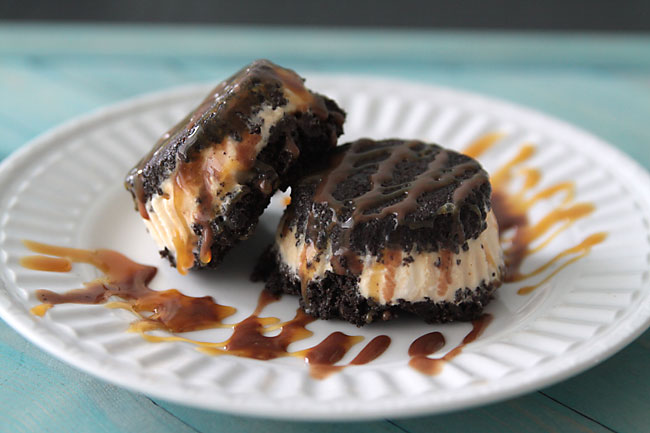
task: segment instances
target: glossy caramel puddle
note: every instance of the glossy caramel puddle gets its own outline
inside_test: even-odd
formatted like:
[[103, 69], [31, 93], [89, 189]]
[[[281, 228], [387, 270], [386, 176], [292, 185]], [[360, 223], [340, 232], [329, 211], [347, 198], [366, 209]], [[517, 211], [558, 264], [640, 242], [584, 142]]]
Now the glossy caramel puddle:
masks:
[[104, 304], [113, 296], [120, 298], [123, 302], [112, 305], [131, 310], [151, 329], [163, 329], [170, 332], [186, 332], [222, 326], [221, 320], [235, 313], [235, 308], [218, 304], [210, 297], [193, 297], [187, 296], [174, 289], [159, 291], [151, 290], [148, 285], [157, 273], [157, 268], [136, 263], [119, 253], [111, 250], [88, 250], [60, 247], [29, 241], [24, 241], [25, 246], [32, 251], [46, 256], [27, 257], [31, 269], [47, 271], [52, 261], [60, 260], [72, 263], [88, 263], [99, 269], [104, 275], [100, 278], [85, 284], [83, 288], [76, 289], [63, 293], [58, 293], [48, 290], [37, 290], [36, 297], [43, 304], [32, 309], [33, 314], [41, 315], [54, 305], [67, 303], [86, 304]]
[[[287, 349], [291, 343], [306, 339], [314, 334], [306, 327], [316, 319], [298, 310], [293, 319], [283, 322], [278, 318], [261, 316], [265, 307], [280, 299], [269, 292], [263, 290], [251, 315], [236, 324], [224, 324], [222, 320], [235, 313], [236, 308], [219, 304], [211, 297], [190, 297], [174, 289], [159, 291], [152, 290], [148, 285], [156, 274], [157, 268], [136, 263], [119, 253], [111, 250], [86, 250], [53, 246], [25, 240], [25, 247], [38, 254], [21, 258], [20, 264], [27, 269], [52, 272], [71, 272], [74, 262], [91, 264], [103, 273], [102, 277], [85, 284], [82, 288], [59, 293], [39, 289], [35, 294], [41, 303], [31, 310], [33, 314], [42, 316], [55, 305], [64, 303], [103, 304], [111, 308], [124, 308], [135, 314], [137, 318], [128, 331], [136, 332], [149, 342], [177, 341], [190, 343], [202, 352], [211, 355], [229, 355], [265, 360], [289, 356], [303, 359], [309, 366], [311, 377], [322, 379], [349, 366], [363, 365], [373, 361], [383, 354], [391, 344], [390, 336], [381, 335], [369, 341], [349, 364], [337, 365], [350, 349], [362, 341], [363, 337], [334, 332], [312, 347], [292, 352]], [[606, 233], [593, 233], [581, 242], [558, 253], [530, 272], [520, 273], [520, 266], [527, 257], [540, 253], [575, 222], [588, 216], [595, 210], [592, 204], [575, 202], [575, 186], [573, 182], [563, 182], [541, 189], [537, 188], [542, 177], [540, 170], [523, 166], [535, 153], [536, 147], [528, 144], [521, 147], [518, 153], [490, 177], [493, 188], [492, 205], [499, 224], [505, 259], [507, 282], [519, 282], [542, 275], [542, 279], [535, 284], [520, 287], [517, 293], [524, 295], [532, 292], [568, 266], [586, 256], [592, 248], [605, 240]], [[459, 344], [440, 357], [429, 357], [445, 346], [445, 338], [441, 332], [432, 332], [416, 338], [409, 347], [410, 366], [421, 373], [429, 375], [439, 374], [446, 363], [461, 353], [465, 346], [480, 337], [493, 318], [485, 313], [472, 323], [472, 329]], [[223, 342], [203, 342], [173, 334], [210, 328], [232, 328], [232, 335]], [[504, 136], [498, 133], [489, 133], [470, 144], [463, 153], [478, 158]], [[535, 204], [561, 196], [560, 203], [537, 222], [531, 224], [528, 215]], [[508, 191], [516, 179], [522, 186], [517, 192]], [[121, 300], [111, 302], [112, 297]]]
[[[300, 351], [291, 352], [287, 350], [291, 343], [311, 337], [313, 333], [305, 327], [316, 319], [298, 310], [294, 318], [284, 323], [274, 317], [259, 317], [266, 306], [281, 299], [266, 291], [261, 292], [255, 310], [250, 316], [235, 324], [224, 324], [223, 320], [236, 312], [236, 308], [219, 304], [211, 297], [190, 297], [176, 290], [154, 291], [148, 285], [156, 274], [157, 268], [136, 263], [119, 253], [111, 250], [88, 250], [60, 247], [29, 241], [24, 241], [25, 247], [41, 255], [25, 257], [21, 262], [23, 266], [34, 270], [64, 272], [70, 271], [73, 263], [85, 263], [93, 265], [103, 273], [102, 277], [85, 284], [83, 288], [58, 293], [47, 290], [38, 290], [35, 295], [42, 303], [31, 310], [33, 314], [41, 316], [55, 305], [65, 303], [88, 304], [104, 304], [108, 307], [127, 309], [136, 315], [137, 319], [128, 330], [139, 333], [150, 342], [179, 341], [193, 344], [202, 352], [212, 355], [226, 354], [262, 360], [291, 356], [301, 358], [309, 365], [312, 377], [321, 379], [349, 365], [361, 365], [372, 361], [384, 352], [390, 343], [390, 338], [382, 335], [370, 341], [353, 361], [346, 365], [335, 366], [353, 346], [362, 341], [363, 337], [334, 332], [314, 346]], [[174, 334], [210, 328], [232, 328], [232, 335], [224, 342], [202, 342], [174, 335], [152, 335], [151, 331], [163, 331]], [[264, 335], [279, 329], [279, 334], [272, 336]], [[113, 297], [120, 298], [119, 302], [108, 302]]]
[[428, 355], [433, 354], [445, 345], [445, 340], [443, 335], [438, 332], [429, 333], [415, 340], [409, 348], [408, 353], [410, 357], [409, 366], [424, 374], [431, 375], [436, 375], [441, 372], [445, 364], [453, 359], [461, 353], [464, 347], [479, 338], [483, 332], [491, 322], [493, 317], [489, 314], [484, 314], [472, 322], [472, 329], [463, 339], [461, 343], [450, 350], [444, 356], [437, 358], [429, 358]]

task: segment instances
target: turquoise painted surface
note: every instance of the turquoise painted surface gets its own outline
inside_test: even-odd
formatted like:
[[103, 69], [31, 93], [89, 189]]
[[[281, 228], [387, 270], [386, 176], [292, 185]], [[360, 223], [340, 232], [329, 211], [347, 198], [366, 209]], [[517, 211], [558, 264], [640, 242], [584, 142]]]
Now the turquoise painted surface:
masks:
[[[4, 157], [37, 135], [62, 122], [96, 108], [135, 95], [197, 81], [217, 81], [256, 57], [266, 57], [303, 72], [370, 74], [455, 87], [503, 98], [555, 115], [599, 135], [650, 168], [650, 35], [549, 34], [374, 31], [238, 28], [14, 25], [0, 22], [0, 157]], [[71, 368], [37, 349], [0, 321], [0, 432], [45, 431], [160, 432], [257, 431], [449, 432], [473, 431], [490, 432], [559, 432], [588, 431], [644, 432], [650, 430], [650, 331], [615, 356], [583, 374], [542, 391], [481, 408], [430, 417], [348, 424], [279, 422], [240, 417], [182, 407], [117, 388]]]

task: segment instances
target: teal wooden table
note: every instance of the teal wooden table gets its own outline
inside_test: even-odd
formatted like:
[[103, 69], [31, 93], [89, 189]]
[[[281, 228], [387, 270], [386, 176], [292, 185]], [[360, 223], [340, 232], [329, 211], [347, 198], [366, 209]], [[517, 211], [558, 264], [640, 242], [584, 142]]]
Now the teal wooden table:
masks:
[[[191, 82], [215, 82], [256, 57], [265, 57], [302, 72], [373, 74], [461, 88], [503, 98], [542, 110], [596, 133], [650, 169], [650, 35], [548, 34], [323, 30], [222, 27], [217, 28], [128, 26], [71, 26], [17, 25], [0, 22], [0, 157], [4, 157], [44, 131], [72, 117], [131, 96]], [[570, 380], [515, 399], [465, 411], [412, 419], [394, 419], [351, 424], [335, 423], [299, 423], [253, 419], [183, 407], [117, 388], [76, 370], [45, 354], [0, 321], [0, 432], [47, 431], [155, 432], [262, 431], [266, 432], [329, 431], [382, 432], [605, 432], [650, 432], [650, 330], [604, 363]]]

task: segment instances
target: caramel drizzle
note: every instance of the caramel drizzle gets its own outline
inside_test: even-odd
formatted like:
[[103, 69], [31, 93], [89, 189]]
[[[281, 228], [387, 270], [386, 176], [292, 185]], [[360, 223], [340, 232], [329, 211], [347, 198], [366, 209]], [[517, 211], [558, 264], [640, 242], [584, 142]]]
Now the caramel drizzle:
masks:
[[[590, 215], [596, 208], [590, 203], [575, 202], [575, 184], [569, 181], [561, 182], [537, 191], [535, 190], [543, 176], [537, 168], [520, 167], [534, 155], [537, 148], [529, 143], [520, 148], [518, 153], [495, 172], [491, 177], [491, 183], [493, 188], [492, 207], [499, 223], [501, 242], [506, 245], [504, 257], [506, 267], [505, 282], [519, 282], [539, 275], [559, 264], [538, 283], [519, 288], [517, 293], [521, 295], [530, 294], [568, 266], [587, 256], [592, 248], [605, 241], [607, 234], [601, 232], [590, 235], [577, 245], [565, 249], [529, 273], [520, 273], [520, 267], [524, 259], [541, 251], [577, 221]], [[424, 374], [435, 375], [441, 372], [445, 364], [458, 355], [465, 346], [479, 337], [492, 320], [490, 315], [485, 314], [473, 323], [472, 330], [461, 343], [439, 359], [427, 357], [445, 345], [444, 337], [438, 332], [427, 334], [415, 340], [409, 350], [410, 359], [409, 366]], [[483, 136], [465, 148], [464, 153], [472, 157], [479, 157], [502, 138], [503, 134], [491, 133]], [[561, 203], [534, 224], [529, 221], [528, 214], [531, 208], [539, 202], [553, 198], [562, 194]], [[522, 177], [522, 188], [514, 193], [509, 193], [508, 189], [517, 175]], [[534, 247], [530, 244], [540, 240], [539, 244]], [[509, 232], [514, 232], [511, 237], [506, 237]]]
[[395, 275], [398, 267], [402, 264], [402, 251], [386, 249], [384, 252], [384, 264], [386, 269], [385, 282], [383, 289], [383, 293], [384, 299], [392, 299], [396, 285]]
[[[448, 167], [449, 152], [437, 146], [428, 145], [416, 140], [405, 142], [399, 142], [378, 148], [371, 146], [372, 141], [364, 138], [353, 143], [348, 151], [335, 154], [329, 171], [315, 176], [318, 182], [313, 199], [315, 203], [327, 203], [338, 215], [344, 207], [352, 208], [351, 214], [343, 224], [343, 245], [349, 244], [355, 225], [375, 218], [380, 219], [393, 215], [397, 224], [406, 224], [405, 218], [418, 208], [418, 200], [423, 194], [446, 187], [468, 172], [473, 174], [460, 182], [453, 194], [452, 201], [449, 211], [459, 218], [459, 204], [478, 186], [489, 181], [487, 174], [476, 161], [471, 160]], [[355, 172], [376, 164], [378, 169], [370, 176], [370, 189], [359, 196], [342, 202], [334, 197], [337, 186]], [[422, 159], [423, 145], [428, 149], [423, 152], [436, 152], [426, 168], [411, 181], [396, 185], [390, 185], [396, 167], [399, 163], [416, 161]], [[356, 253], [345, 248], [332, 254], [332, 266], [335, 273], [344, 274], [349, 271], [356, 275], [360, 274], [363, 267]], [[418, 222], [408, 222], [411, 228], [419, 228]], [[458, 233], [458, 239], [465, 240], [465, 233]], [[308, 229], [313, 225], [310, 217], [307, 223]], [[460, 221], [456, 226], [462, 231]], [[387, 204], [396, 199], [400, 200], [392, 204]]]
[[[262, 309], [281, 298], [267, 291], [261, 291], [255, 311], [243, 320], [234, 324], [222, 323], [224, 319], [235, 313], [235, 308], [219, 304], [211, 297], [193, 297], [185, 295], [174, 289], [162, 291], [151, 290], [148, 285], [156, 274], [157, 268], [136, 263], [119, 253], [109, 250], [89, 250], [60, 247], [25, 240], [25, 247], [40, 255], [26, 257], [20, 262], [30, 269], [44, 271], [69, 272], [72, 263], [85, 263], [93, 265], [104, 274], [101, 278], [85, 284], [83, 288], [58, 293], [48, 290], [38, 290], [35, 295], [42, 303], [32, 308], [31, 313], [42, 316], [55, 305], [68, 303], [85, 304], [103, 304], [107, 307], [125, 309], [135, 314], [137, 318], [129, 327], [129, 331], [138, 333], [146, 340], [152, 342], [183, 342], [192, 344], [201, 352], [211, 355], [229, 355], [264, 360], [290, 356], [301, 358], [309, 365], [311, 377], [322, 379], [349, 366], [367, 364], [382, 354], [390, 344], [390, 337], [379, 336], [369, 342], [352, 361], [344, 365], [336, 365], [351, 348], [363, 340], [362, 336], [352, 336], [335, 331], [313, 347], [294, 352], [287, 350], [291, 343], [311, 337], [313, 333], [305, 327], [316, 319], [297, 309], [294, 319], [284, 322], [274, 317], [261, 317]], [[202, 330], [210, 328], [232, 328], [232, 334], [227, 340], [220, 342], [204, 342], [176, 335], [153, 335], [151, 331], [162, 331], [173, 334]], [[264, 335], [278, 330], [279, 334], [272, 336]], [[112, 297], [118, 297], [120, 301], [109, 302]]]
[[415, 340], [411, 345], [409, 349], [409, 355], [411, 358], [409, 362], [409, 366], [422, 373], [428, 375], [436, 375], [442, 372], [444, 365], [459, 355], [467, 345], [471, 343], [481, 336], [484, 331], [491, 322], [493, 318], [490, 314], [484, 314], [472, 322], [472, 329], [463, 339], [461, 343], [453, 348], [443, 356], [438, 358], [430, 358], [427, 356], [434, 353], [445, 345], [445, 340], [442, 334], [438, 332], [429, 333]]
[[31, 256], [25, 256], [20, 259], [19, 263], [22, 267], [33, 270], [65, 273], [71, 271], [72, 267], [72, 262], [68, 258], [62, 257], [53, 257], [38, 255]]
[[[476, 161], [471, 160], [445, 169], [450, 154], [442, 148], [426, 145], [437, 152], [424, 171], [416, 176], [414, 180], [398, 185], [386, 185], [392, 178], [397, 163], [415, 161], [421, 159], [420, 150], [424, 143], [417, 141], [411, 141], [387, 147], [363, 149], [371, 140], [363, 139], [354, 143], [350, 149], [338, 158], [333, 169], [324, 175], [314, 194], [314, 202], [327, 203], [338, 211], [348, 204], [354, 208], [348, 222], [352, 223], [395, 215], [399, 224], [403, 223], [405, 218], [417, 208], [417, 199], [424, 193], [440, 189], [453, 183], [460, 176], [469, 171], [474, 172], [472, 176], [462, 181], [454, 194], [453, 201], [454, 206], [466, 198], [468, 193], [478, 184], [488, 182], [487, 175]], [[353, 173], [373, 164], [378, 164], [377, 171], [370, 176], [371, 189], [354, 199], [341, 202], [332, 195], [339, 184]], [[398, 197], [405, 197], [397, 203], [383, 207], [379, 211], [368, 212]], [[384, 155], [388, 157], [377, 163], [374, 158]]]
[[[179, 217], [179, 223], [184, 226], [177, 228], [172, 240], [176, 253], [176, 266], [180, 274], [185, 274], [194, 264], [194, 240], [196, 236], [193, 229], [182, 216], [187, 200], [194, 202], [198, 197], [198, 203], [193, 213], [193, 221], [201, 227], [200, 246], [198, 253], [198, 258], [203, 265], [210, 262], [212, 258], [211, 245], [216, 234], [210, 224], [216, 213], [215, 209], [223, 197], [215, 197], [212, 193], [212, 183], [218, 182], [224, 190], [228, 190], [237, 182], [232, 173], [249, 171], [254, 163], [256, 155], [256, 147], [260, 140], [261, 136], [247, 132], [242, 135], [242, 139], [237, 145], [237, 159], [233, 161], [222, 161], [214, 157], [198, 158], [192, 161], [186, 162], [181, 157], [177, 158], [177, 169], [172, 176], [173, 202], [176, 213]], [[260, 187], [269, 188], [266, 184]]]
[[391, 342], [391, 338], [383, 334], [372, 339], [359, 353], [354, 359], [347, 364], [343, 365], [323, 364], [310, 364], [310, 372], [312, 377], [319, 379], [324, 379], [328, 377], [332, 374], [338, 372], [347, 367], [358, 365], [363, 365], [373, 361], [383, 354], [389, 346]]
[[504, 134], [499, 132], [491, 132], [485, 134], [481, 136], [477, 139], [464, 148], [462, 152], [466, 155], [473, 158], [477, 158], [491, 148], [493, 145], [504, 137]]
[[[536, 191], [536, 189], [543, 176], [538, 169], [530, 167], [521, 167], [535, 154], [536, 148], [533, 144], [524, 144], [512, 159], [508, 161], [490, 177], [493, 189], [492, 206], [499, 224], [501, 240], [504, 245], [504, 256], [506, 268], [505, 282], [519, 282], [541, 274], [559, 263], [556, 268], [536, 284], [520, 288], [517, 293], [522, 295], [530, 293], [548, 281], [566, 267], [586, 256], [593, 247], [603, 242], [607, 238], [605, 233], [596, 233], [588, 236], [580, 243], [563, 251], [532, 271], [525, 273], [520, 273], [520, 267], [526, 258], [541, 251], [576, 222], [592, 214], [595, 209], [592, 203], [575, 202], [576, 188], [572, 181], [564, 181]], [[561, 202], [533, 225], [529, 220], [528, 215], [531, 208], [540, 202], [554, 198], [558, 195], [562, 197]], [[498, 134], [488, 134], [467, 147], [469, 155], [478, 157], [491, 148], [503, 136]], [[516, 177], [521, 177], [523, 186], [517, 191], [509, 194], [508, 189]], [[507, 233], [513, 233], [508, 238]], [[537, 241], [537, 246], [531, 245]]]
[[58, 293], [48, 290], [38, 290], [35, 295], [42, 304], [32, 309], [33, 314], [42, 315], [52, 306], [66, 303], [89, 304], [104, 304], [113, 296], [121, 298], [123, 302], [112, 306], [128, 309], [136, 314], [140, 322], [145, 322], [148, 326], [175, 332], [185, 332], [220, 327], [223, 319], [233, 314], [236, 310], [232, 307], [217, 304], [211, 297], [193, 297], [187, 296], [174, 289], [162, 291], [154, 291], [147, 286], [157, 273], [157, 268], [136, 263], [121, 254], [111, 250], [87, 250], [54, 246], [31, 241], [25, 241], [25, 246], [32, 251], [45, 256], [29, 260], [32, 269], [48, 271], [47, 261], [58, 258], [73, 263], [84, 263], [91, 264], [102, 272], [105, 276], [85, 284], [83, 288], [76, 289], [63, 293]]

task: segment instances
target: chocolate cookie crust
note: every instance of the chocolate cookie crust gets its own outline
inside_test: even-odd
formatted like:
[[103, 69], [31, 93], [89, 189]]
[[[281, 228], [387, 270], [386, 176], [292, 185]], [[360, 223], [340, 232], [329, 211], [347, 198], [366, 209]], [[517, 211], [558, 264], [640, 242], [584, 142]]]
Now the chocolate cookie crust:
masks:
[[357, 253], [369, 252], [378, 256], [384, 248], [395, 248], [410, 252], [414, 247], [419, 252], [445, 249], [458, 252], [468, 240], [476, 238], [486, 227], [485, 218], [490, 209], [490, 187], [488, 175], [476, 161], [466, 156], [433, 144], [395, 139], [378, 141], [364, 139], [337, 147], [323, 169], [317, 174], [304, 178], [293, 187], [291, 213], [288, 226], [322, 248], [328, 240], [332, 241], [334, 250], [349, 249]]
[[396, 318], [402, 313], [406, 312], [419, 316], [429, 323], [441, 323], [455, 321], [469, 321], [478, 318], [486, 305], [490, 302], [497, 288], [501, 285], [501, 281], [483, 282], [479, 287], [459, 289], [455, 291], [453, 301], [436, 301], [429, 299], [413, 302], [401, 299], [393, 304], [382, 304], [372, 299], [361, 296], [358, 287], [358, 279], [350, 275], [341, 275], [327, 271], [323, 278], [311, 281], [303, 288], [301, 280], [283, 261], [275, 249], [270, 247], [262, 255], [252, 276], [253, 281], [264, 280], [266, 290], [276, 293], [282, 293], [300, 296], [300, 307], [308, 314], [321, 319], [342, 319], [360, 327], [376, 321], [384, 321]]

